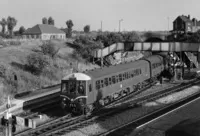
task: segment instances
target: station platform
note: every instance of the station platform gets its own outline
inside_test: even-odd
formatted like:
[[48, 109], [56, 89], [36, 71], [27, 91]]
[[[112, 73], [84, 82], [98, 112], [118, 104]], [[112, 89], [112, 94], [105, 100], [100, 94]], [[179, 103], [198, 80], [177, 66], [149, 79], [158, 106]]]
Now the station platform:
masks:
[[[48, 95], [54, 94], [58, 94], [60, 91], [60, 84], [56, 85], [53, 86], [49, 87], [48, 87], [41, 89], [36, 90], [31, 92], [32, 91], [19, 94], [16, 95], [15, 98], [14, 98], [10, 100], [11, 106], [9, 109], [10, 112], [12, 113], [16, 111], [21, 109], [22, 110], [26, 102], [27, 102], [40, 98], [44, 97]], [[4, 105], [0, 106], [0, 117], [4, 115], [7, 110], [6, 105], [8, 104], [2, 104]]]

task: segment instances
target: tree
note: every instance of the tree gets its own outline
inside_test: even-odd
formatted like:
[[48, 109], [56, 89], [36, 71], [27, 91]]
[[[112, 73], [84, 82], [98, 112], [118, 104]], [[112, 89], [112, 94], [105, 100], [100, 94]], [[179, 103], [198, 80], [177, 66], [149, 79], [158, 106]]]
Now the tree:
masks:
[[54, 25], [54, 21], [52, 17], [49, 17], [48, 20], [48, 24], [50, 25]]
[[42, 20], [42, 24], [48, 24], [48, 21], [46, 17], [43, 17]]
[[97, 41], [101, 41], [104, 45], [106, 47], [114, 43], [123, 42], [124, 41], [123, 37], [121, 33], [109, 32], [104, 32], [104, 33], [97, 35], [96, 40]]
[[74, 47], [76, 51], [73, 52], [73, 56], [76, 58], [80, 58], [80, 57], [89, 61], [91, 59], [92, 55], [92, 54], [95, 50], [100, 49], [104, 46], [103, 45], [100, 41], [94, 42], [96, 41], [93, 41], [92, 37], [86, 36], [80, 36], [79, 38], [74, 41], [75, 47]]
[[141, 41], [140, 38], [140, 36], [135, 32], [126, 32], [128, 33], [124, 33], [123, 36], [124, 41], [129, 42], [137, 42]]
[[26, 66], [27, 70], [28, 70], [34, 74], [36, 74], [36, 75], [41, 73], [45, 67], [49, 64], [47, 56], [44, 55], [40, 53], [39, 54], [37, 53], [32, 53], [28, 55], [26, 59], [27, 59], [27, 63]]
[[2, 18], [1, 22], [0, 20], [0, 24], [2, 27], [2, 33], [5, 34], [5, 28], [7, 24], [7, 22], [5, 18]]
[[22, 25], [19, 29], [19, 34], [22, 35], [25, 31], [24, 25], [23, 27]]
[[84, 27], [84, 31], [85, 33], [89, 33], [90, 31], [90, 25], [87, 25]]
[[57, 44], [52, 41], [47, 42], [43, 43], [40, 47], [41, 47], [41, 50], [44, 55], [47, 55], [53, 58], [55, 57], [58, 52], [59, 52], [60, 48], [58, 45], [55, 45]]
[[69, 20], [65, 22], [67, 23], [66, 24], [68, 29], [67, 30], [67, 35], [66, 33], [67, 37], [71, 37], [72, 33], [72, 28], [74, 25], [72, 21], [73, 20]]
[[10, 17], [10, 15], [7, 19], [7, 26], [9, 33], [10, 36], [13, 36], [13, 30], [17, 23], [17, 21], [14, 17]]

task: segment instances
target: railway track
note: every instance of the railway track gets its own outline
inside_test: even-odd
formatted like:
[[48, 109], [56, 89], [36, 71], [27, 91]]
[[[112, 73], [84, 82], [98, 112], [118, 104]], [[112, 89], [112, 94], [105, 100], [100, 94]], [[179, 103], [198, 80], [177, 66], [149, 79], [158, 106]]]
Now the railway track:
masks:
[[26, 110], [23, 112], [16, 115], [17, 116], [19, 116], [25, 118], [32, 118], [37, 116], [45, 112], [51, 111], [53, 109], [59, 106], [59, 104], [57, 103], [51, 103], [53, 104], [49, 104], [39, 107], [27, 110]]
[[[138, 118], [122, 125], [113, 129], [109, 130], [108, 131], [97, 135], [98, 136], [105, 136], [107, 135], [112, 136], [116, 136], [127, 135], [130, 131], [132, 132], [134, 128], [136, 128], [140, 126], [143, 126], [148, 122], [171, 111], [195, 99], [200, 97], [200, 93], [198, 92], [196, 93], [191, 95], [176, 102], [171, 104], [169, 104], [157, 110], [145, 115], [145, 116]], [[169, 92], [162, 94], [159, 96], [138, 102], [137, 104], [142, 104], [148, 101], [149, 101], [160, 98], [161, 97], [169, 94]], [[181, 90], [200, 83], [200, 81], [197, 80], [190, 84], [188, 84], [186, 85], [176, 89], [174, 90], [180, 89], [182, 89]], [[135, 105], [131, 105], [129, 106], [133, 106]], [[173, 90], [172, 92], [174, 92]]]
[[165, 90], [159, 92], [153, 93], [149, 95], [138, 98], [137, 99], [129, 100], [120, 104], [114, 106], [118, 108], [106, 109], [106, 108], [100, 111], [95, 113], [92, 115], [84, 116], [80, 116], [76, 118], [72, 118], [71, 117], [70, 122], [67, 120], [60, 122], [59, 125], [51, 124], [50, 123], [51, 126], [50, 127], [46, 123], [44, 128], [40, 127], [40, 133], [34, 131], [33, 133], [27, 133], [33, 135], [35, 135], [33, 134], [41, 136], [44, 135], [48, 136], [53, 135], [59, 135], [63, 134], [68, 133], [79, 128], [83, 127], [95, 122], [97, 120], [105, 120], [105, 118], [108, 118], [118, 113], [120, 113], [133, 108], [145, 102], [162, 97], [171, 93], [177, 92], [196, 84], [200, 83], [199, 78], [194, 80], [193, 80], [188, 83], [181, 84], [172, 88], [169, 88]]
[[34, 129], [29, 129], [13, 134], [16, 136], [25, 136], [29, 135], [33, 136], [36, 135], [36, 136], [41, 134], [44, 133], [50, 129], [51, 129], [60, 125], [64, 122], [69, 122], [76, 119], [77, 118], [79, 117], [75, 117], [73, 118], [71, 114], [68, 114], [62, 117], [50, 120], [47, 122], [38, 126]]

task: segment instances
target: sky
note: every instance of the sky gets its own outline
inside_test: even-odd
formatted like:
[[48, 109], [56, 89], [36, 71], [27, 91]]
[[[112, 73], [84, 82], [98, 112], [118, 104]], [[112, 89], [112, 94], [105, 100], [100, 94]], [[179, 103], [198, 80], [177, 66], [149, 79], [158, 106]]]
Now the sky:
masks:
[[163, 31], [168, 30], [168, 21], [169, 23], [169, 29], [172, 29], [172, 23], [175, 18], [180, 15], [190, 15], [192, 19], [194, 17], [200, 19], [200, 0], [0, 0], [0, 19], [9, 17], [7, 16], [15, 17], [18, 21], [15, 30], [19, 29], [20, 26], [24, 26], [25, 28], [29, 28], [42, 23], [42, 18], [51, 16], [55, 21], [55, 26], [59, 28], [66, 28], [66, 21], [70, 19], [73, 21], [74, 25], [73, 30], [83, 30], [84, 25], [90, 25], [91, 30], [97, 30], [101, 28], [101, 20], [102, 24], [103, 31], [119, 31], [119, 20], [122, 19], [121, 24], [121, 30], [130, 31]]

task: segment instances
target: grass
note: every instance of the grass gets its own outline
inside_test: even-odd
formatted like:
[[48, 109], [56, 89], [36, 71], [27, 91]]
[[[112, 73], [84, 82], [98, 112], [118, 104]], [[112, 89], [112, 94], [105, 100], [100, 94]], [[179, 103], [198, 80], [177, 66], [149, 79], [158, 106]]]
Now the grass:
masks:
[[[4, 103], [4, 100], [8, 94], [12, 97], [17, 93], [36, 90], [36, 89], [41, 88], [44, 86], [48, 86], [60, 83], [61, 79], [70, 72], [69, 67], [70, 69], [70, 63], [72, 63], [74, 67], [75, 66], [77, 61], [73, 59], [71, 54], [73, 50], [73, 49], [67, 46], [65, 42], [66, 41], [58, 41], [60, 40], [51, 41], [56, 47], [60, 48], [60, 49], [56, 57], [54, 58], [49, 57], [49, 65], [43, 69], [41, 73], [38, 75], [33, 74], [29, 71], [26, 69], [27, 61], [27, 56], [32, 53], [41, 53], [41, 49], [40, 47], [43, 43], [42, 41], [38, 40], [33, 40], [31, 41], [24, 41], [20, 44], [22, 45], [14, 46], [7, 46], [3, 48], [0, 49], [0, 85], [4, 86], [0, 89], [0, 105]], [[90, 69], [96, 66], [89, 64], [84, 64], [84, 62], [79, 62], [79, 67], [78, 69], [82, 71], [86, 69]], [[15, 75], [17, 78], [17, 80], [15, 80]]]

